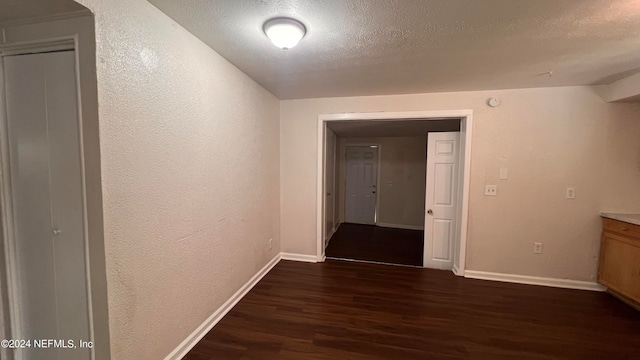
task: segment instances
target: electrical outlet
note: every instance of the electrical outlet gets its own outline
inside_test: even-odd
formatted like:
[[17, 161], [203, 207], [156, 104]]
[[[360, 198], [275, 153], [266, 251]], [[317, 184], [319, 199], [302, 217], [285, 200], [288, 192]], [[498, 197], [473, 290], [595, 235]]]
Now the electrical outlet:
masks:
[[543, 244], [538, 242], [536, 242], [534, 243], [533, 252], [535, 254], [542, 254], [543, 252]]
[[569, 199], [575, 199], [575, 188], [573, 187], [567, 187], [566, 190], [566, 198]]
[[497, 196], [497, 185], [486, 185], [485, 188], [485, 196]]
[[272, 245], [273, 239], [269, 239], [269, 249], [272, 249]]

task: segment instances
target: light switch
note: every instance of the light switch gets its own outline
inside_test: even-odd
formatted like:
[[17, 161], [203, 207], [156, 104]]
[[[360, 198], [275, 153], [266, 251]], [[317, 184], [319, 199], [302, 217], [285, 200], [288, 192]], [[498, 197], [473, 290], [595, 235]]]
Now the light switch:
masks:
[[508, 177], [508, 172], [507, 168], [501, 168], [500, 171], [500, 180], [506, 180]]

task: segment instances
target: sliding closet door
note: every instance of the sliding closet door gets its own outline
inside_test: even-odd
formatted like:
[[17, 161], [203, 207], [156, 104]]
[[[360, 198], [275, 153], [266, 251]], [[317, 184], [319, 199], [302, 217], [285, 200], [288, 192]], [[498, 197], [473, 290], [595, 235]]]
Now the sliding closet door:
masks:
[[[17, 337], [24, 339], [42, 339], [73, 340], [75, 346], [80, 346], [79, 340], [90, 341], [84, 233], [81, 166], [74, 51], [47, 53], [4, 57], [4, 68], [8, 123], [10, 169], [16, 248], [15, 270], [17, 275], [17, 298], [20, 310], [19, 319], [21, 333]], [[22, 359], [90, 359], [90, 349], [38, 348], [32, 347], [21, 352]]]

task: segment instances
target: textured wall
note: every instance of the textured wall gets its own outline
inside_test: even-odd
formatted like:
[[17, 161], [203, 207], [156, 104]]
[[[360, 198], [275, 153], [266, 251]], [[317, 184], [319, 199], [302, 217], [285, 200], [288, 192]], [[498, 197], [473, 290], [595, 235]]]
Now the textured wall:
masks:
[[346, 171], [345, 167], [346, 151], [346, 144], [379, 144], [379, 169], [378, 202], [377, 224], [416, 226], [420, 227], [424, 226], [425, 183], [426, 169], [426, 148], [427, 140], [426, 135], [421, 137], [391, 137], [369, 138], [339, 138], [338, 166], [339, 182], [340, 186], [339, 195], [339, 209], [341, 222], [344, 221], [344, 209], [346, 186]]
[[[640, 212], [640, 125], [636, 105], [604, 103], [591, 87], [563, 87], [555, 88], [409, 95], [294, 100], [281, 102], [281, 137], [282, 251], [314, 255], [316, 247], [316, 179], [317, 115], [326, 113], [466, 109], [474, 109], [474, 122], [471, 167], [471, 185], [467, 262], [467, 269], [591, 281], [595, 277], [601, 225], [599, 211], [606, 210]], [[498, 184], [498, 197], [484, 197], [483, 192], [485, 184]], [[499, 96], [504, 102], [499, 108], [489, 108], [485, 103], [489, 96]], [[576, 186], [576, 200], [565, 200], [564, 195], [566, 186]], [[534, 255], [531, 249], [534, 241], [544, 242], [544, 255]], [[501, 167], [509, 168], [509, 180], [498, 180]]]
[[[104, 209], [105, 239], [112, 359], [162, 359], [279, 252], [279, 105], [278, 100], [192, 35], [144, 0], [113, 1], [107, 0], [80, 0], [95, 13], [96, 31], [98, 90]], [[273, 238], [273, 249], [269, 251], [268, 238]]]

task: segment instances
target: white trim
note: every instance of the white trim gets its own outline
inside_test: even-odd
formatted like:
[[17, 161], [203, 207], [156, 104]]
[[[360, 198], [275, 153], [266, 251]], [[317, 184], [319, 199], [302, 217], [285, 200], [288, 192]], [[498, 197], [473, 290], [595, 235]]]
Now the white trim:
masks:
[[422, 225], [405, 225], [401, 224], [383, 223], [377, 223], [376, 226], [388, 228], [404, 229], [411, 230], [424, 230], [424, 226]]
[[[4, 56], [19, 55], [30, 54], [54, 51], [73, 50], [77, 49], [77, 36], [65, 36], [63, 37], [53, 38], [42, 41], [41, 40], [17, 42], [8, 44], [0, 44], [0, 53]], [[79, 72], [79, 66], [76, 66], [76, 72]]]
[[336, 232], [336, 228], [334, 227], [331, 231], [325, 238], [325, 244], [326, 242], [325, 250], [327, 245], [328, 246], [330, 240], [335, 233]]
[[324, 233], [325, 223], [324, 219], [325, 215], [324, 202], [325, 204], [324, 197], [325, 192], [324, 187], [324, 169], [325, 165], [324, 161], [325, 155], [324, 147], [325, 143], [325, 125], [323, 121], [318, 121], [318, 141], [317, 146], [319, 150], [317, 154], [318, 157], [317, 162], [317, 182], [316, 186], [317, 198], [317, 221], [316, 236], [317, 240], [316, 262], [321, 262], [324, 255]]
[[[332, 218], [333, 226], [327, 235], [326, 231], [323, 228], [324, 240], [323, 249], [323, 253], [327, 246], [336, 229], [335, 224], [336, 193], [335, 184], [337, 176], [336, 171], [336, 155], [338, 138], [336, 134], [334, 133], [333, 155], [334, 173], [330, 183], [328, 184], [325, 176], [323, 188], [324, 193], [331, 193], [332, 205], [331, 203], [332, 208], [333, 220]], [[329, 205], [325, 202], [323, 211], [325, 212], [325, 217], [323, 226], [327, 227], [326, 226], [327, 219], [326, 214]], [[326, 167], [327, 153], [325, 148], [325, 156], [324, 158], [325, 164], [323, 168]], [[325, 146], [327, 141], [325, 135]]]
[[281, 255], [282, 260], [288, 260], [302, 262], [306, 262], [315, 263], [324, 261], [325, 257], [323, 256], [322, 256], [319, 261], [319, 258], [313, 255], [299, 254], [282, 252]]
[[461, 272], [455, 264], [454, 264], [452, 268], [452, 271], [455, 275], [460, 276], [464, 276], [464, 273]]
[[177, 360], [181, 359], [209, 332], [235, 305], [282, 259], [279, 253], [271, 260], [257, 273], [220, 307], [185, 339], [170, 353], [165, 358], [165, 360]]
[[88, 9], [84, 9], [76, 11], [58, 14], [53, 14], [41, 16], [22, 19], [12, 20], [0, 22], [0, 27], [10, 27], [26, 25], [48, 22], [50, 22], [89, 16], [93, 16], [92, 12]]
[[486, 280], [524, 284], [563, 288], [585, 290], [602, 292], [607, 290], [606, 288], [599, 284], [594, 282], [582, 281], [565, 279], [542, 277], [530, 276], [480, 271], [466, 270], [464, 274], [466, 278]]
[[334, 157], [333, 162], [334, 166], [333, 173], [333, 185], [332, 183], [333, 194], [332, 198], [333, 202], [332, 207], [333, 205], [332, 215], [333, 213], [333, 220], [332, 218], [333, 224], [332, 235], [334, 234], [337, 228], [337, 224], [339, 221], [339, 211], [336, 211], [337, 205], [339, 200], [336, 195], [339, 190], [337, 186], [336, 188], [336, 183], [339, 179], [338, 159], [339, 145], [338, 147], [339, 140], [338, 135], [334, 133], [334, 147], [333, 151]]
[[465, 275], [468, 227], [469, 213], [470, 191], [471, 168], [472, 148], [473, 111], [469, 110], [470, 112], [461, 120], [460, 129], [460, 146], [464, 146], [464, 154], [460, 154], [460, 159], [464, 167], [459, 175], [463, 177], [462, 186], [462, 194], [460, 216], [458, 220], [459, 224], [458, 261], [458, 275], [461, 276]]
[[462, 185], [461, 214], [459, 222], [458, 243], [460, 247], [458, 254], [458, 273], [464, 274], [466, 257], [467, 235], [469, 215], [470, 180], [472, 137], [473, 109], [462, 109], [459, 110], [417, 111], [395, 112], [347, 113], [325, 114], [318, 114], [317, 162], [316, 209], [317, 222], [316, 234], [317, 248], [316, 257], [320, 262], [324, 257], [323, 252], [324, 234], [324, 191], [323, 187], [324, 169], [324, 141], [326, 122], [333, 121], [359, 121], [363, 120], [386, 121], [421, 120], [427, 119], [440, 120], [448, 118], [456, 118], [461, 119], [461, 142], [465, 147], [464, 155], [461, 153], [461, 160], [464, 164]]
[[[78, 132], [81, 177], [83, 216], [83, 223], [85, 254], [85, 272], [87, 287], [87, 296], [89, 316], [89, 330], [91, 339], [95, 339], [95, 328], [92, 290], [90, 254], [89, 220], [87, 196], [86, 165], [84, 131], [84, 124], [82, 108], [82, 96], [80, 66], [80, 54], [78, 50], [79, 46], [79, 38], [77, 34], [73, 36], [73, 46], [75, 67], [76, 89], [77, 96]], [[95, 360], [95, 347], [91, 348], [91, 358]]]
[[435, 120], [442, 120], [448, 118], [457, 118], [466, 117], [473, 114], [473, 109], [463, 109], [461, 110], [446, 110], [422, 111], [380, 112], [358, 113], [347, 113], [321, 114], [318, 116], [319, 120], [324, 121], [368, 120], [381, 121], [406, 120], [424, 120], [428, 118], [431, 118]]
[[[2, 282], [3, 289], [2, 290], [6, 295], [7, 304], [3, 304], [3, 314], [9, 315], [7, 319], [3, 319], [5, 335], [8, 338], [17, 338], [22, 333], [21, 324], [21, 315], [17, 289], [17, 274], [14, 221], [13, 202], [11, 188], [10, 165], [8, 135], [8, 116], [6, 106], [6, 95], [4, 71], [4, 58], [0, 55], [0, 160], [0, 166], [2, 174], [0, 181], [0, 192], [2, 228], [2, 237], [4, 253], [4, 268], [0, 271], [6, 281]], [[10, 358], [15, 357], [17, 350], [7, 349]]]

